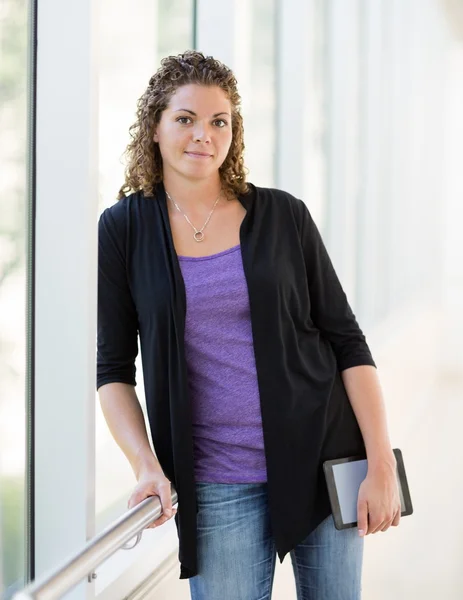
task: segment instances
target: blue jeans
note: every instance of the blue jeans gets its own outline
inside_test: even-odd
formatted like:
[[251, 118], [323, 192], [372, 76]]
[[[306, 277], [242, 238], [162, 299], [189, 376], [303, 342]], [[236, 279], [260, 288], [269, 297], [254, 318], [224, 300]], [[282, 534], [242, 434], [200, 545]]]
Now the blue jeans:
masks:
[[[196, 483], [198, 507], [198, 575], [188, 579], [192, 600], [269, 600], [271, 596], [276, 558], [276, 551], [270, 525], [267, 492], [267, 483], [235, 484], [209, 483]], [[295, 579], [298, 600], [361, 600], [361, 579], [364, 539], [359, 537], [357, 527], [340, 531], [335, 528], [331, 514], [311, 534], [290, 552]]]

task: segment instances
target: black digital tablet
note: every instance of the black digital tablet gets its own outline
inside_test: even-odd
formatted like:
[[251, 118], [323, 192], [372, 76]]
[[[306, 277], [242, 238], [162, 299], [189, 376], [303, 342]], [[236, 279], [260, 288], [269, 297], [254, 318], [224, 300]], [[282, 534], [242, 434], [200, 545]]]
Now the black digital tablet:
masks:
[[[323, 465], [335, 526], [339, 530], [357, 526], [357, 504], [360, 485], [367, 475], [368, 462], [365, 456], [352, 456], [350, 457], [325, 461]], [[407, 516], [413, 514], [413, 510], [401, 449], [394, 449], [397, 465], [397, 475], [401, 504], [401, 516]]]

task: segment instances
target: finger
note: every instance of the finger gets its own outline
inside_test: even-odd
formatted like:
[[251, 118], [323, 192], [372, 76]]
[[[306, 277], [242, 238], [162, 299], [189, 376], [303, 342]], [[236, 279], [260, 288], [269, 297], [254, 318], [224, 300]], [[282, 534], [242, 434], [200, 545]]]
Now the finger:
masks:
[[177, 508], [172, 508], [171, 516], [169, 517], [164, 511], [161, 515], [157, 520], [150, 524], [147, 528], [154, 528], [162, 525], [168, 521], [171, 518], [175, 517], [175, 516], [177, 512]]
[[163, 524], [165, 521], [164, 517], [161, 517], [159, 518], [148, 525], [147, 528], [155, 528]]
[[384, 516], [379, 524], [375, 529], [374, 533], [387, 531], [387, 530], [391, 525], [395, 517], [395, 512], [392, 516], [388, 515]]
[[172, 515], [172, 505], [171, 488], [171, 483], [167, 481], [159, 486], [159, 493], [162, 509], [163, 515], [169, 519]]
[[358, 519], [358, 532], [359, 536], [364, 537], [368, 532], [368, 506], [366, 501], [359, 501], [357, 507]]
[[398, 526], [400, 522], [401, 518], [401, 508], [399, 508], [392, 522], [392, 526]]
[[143, 499], [140, 494], [136, 493], [137, 494], [132, 494], [132, 495], [129, 499], [128, 504], [128, 508], [129, 510], [140, 503], [142, 500]]
[[385, 526], [387, 522], [385, 518], [381, 517], [377, 519], [372, 519], [372, 523], [370, 526], [370, 533], [374, 534], [382, 530], [382, 526], [383, 528]]
[[[146, 527], [147, 528], [155, 528], [162, 525], [168, 521], [170, 517], [168, 517], [164, 514], [155, 521]], [[177, 508], [172, 510], [172, 515], [170, 518], [173, 518], [177, 512]]]
[[390, 518], [385, 518], [381, 526], [377, 528], [375, 532], [380, 531], [384, 532], [388, 530], [391, 525], [395, 525], [396, 527], [400, 521], [401, 512], [401, 508], [400, 506]]
[[388, 530], [392, 523], [393, 519], [392, 517], [391, 519], [387, 520], [381, 529], [381, 532], [384, 532]]

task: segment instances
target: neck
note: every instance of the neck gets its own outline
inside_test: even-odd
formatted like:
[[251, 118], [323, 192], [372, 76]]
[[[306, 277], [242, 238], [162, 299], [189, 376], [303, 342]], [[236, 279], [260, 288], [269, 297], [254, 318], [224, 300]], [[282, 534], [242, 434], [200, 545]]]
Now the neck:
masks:
[[177, 177], [173, 177], [165, 176], [163, 181], [165, 189], [174, 201], [178, 203], [181, 208], [186, 211], [207, 211], [211, 209], [219, 194], [221, 189], [221, 183], [220, 178], [217, 173], [217, 178], [212, 178], [205, 180], [188, 180]]

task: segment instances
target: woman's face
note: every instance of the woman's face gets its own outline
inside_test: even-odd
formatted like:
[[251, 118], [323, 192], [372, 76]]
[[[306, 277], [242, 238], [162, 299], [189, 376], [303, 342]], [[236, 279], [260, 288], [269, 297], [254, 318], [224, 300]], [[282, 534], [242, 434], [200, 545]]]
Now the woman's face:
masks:
[[163, 112], [154, 134], [154, 141], [158, 143], [163, 161], [163, 175], [180, 175], [189, 179], [206, 179], [217, 174], [219, 168], [226, 159], [232, 140], [231, 104], [224, 91], [218, 87], [211, 87], [194, 84], [180, 86], [171, 98], [168, 106]]

